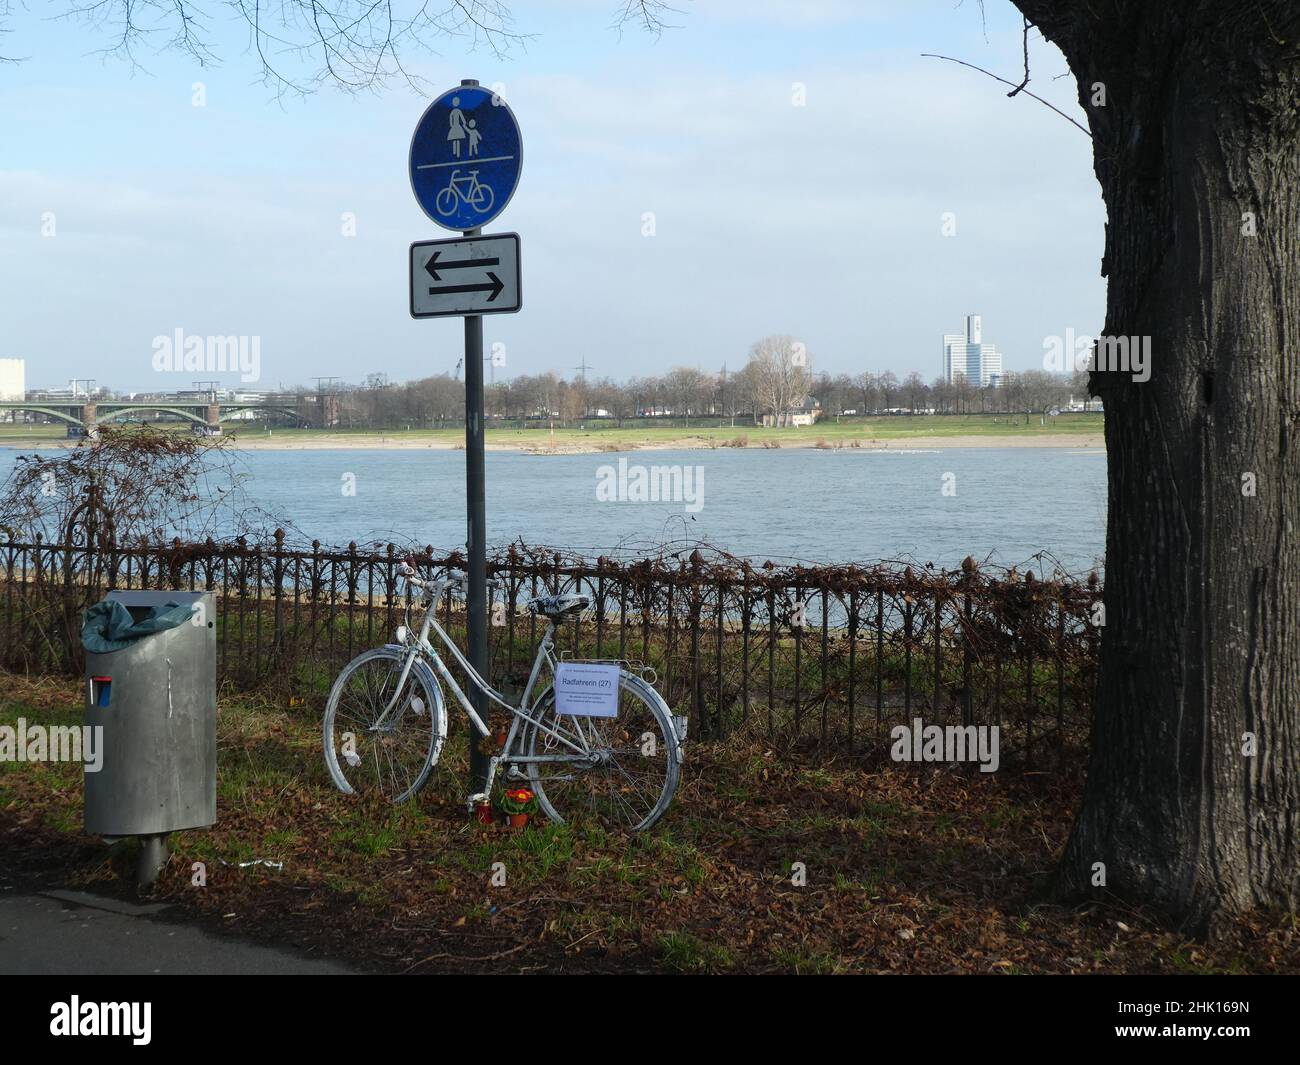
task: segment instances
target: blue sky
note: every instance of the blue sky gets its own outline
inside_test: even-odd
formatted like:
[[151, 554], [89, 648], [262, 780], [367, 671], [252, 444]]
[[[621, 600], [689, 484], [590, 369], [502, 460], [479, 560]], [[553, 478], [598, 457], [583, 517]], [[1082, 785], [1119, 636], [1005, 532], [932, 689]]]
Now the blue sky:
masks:
[[[919, 55], [942, 52], [1014, 78], [1021, 68], [1020, 16], [1006, 0], [988, 0], [986, 27], [974, 0], [681, 1], [674, 28], [657, 38], [611, 28], [618, 0], [529, 3], [514, 3], [515, 29], [534, 36], [504, 59], [449, 39], [407, 64], [440, 91], [469, 76], [500, 85], [523, 130], [525, 166], [517, 193], [490, 231], [519, 231], [523, 242], [524, 311], [485, 319], [485, 342], [505, 345], [505, 376], [554, 370], [569, 376], [584, 357], [596, 376], [663, 373], [675, 365], [740, 368], [753, 341], [770, 332], [804, 339], [817, 371], [939, 374], [941, 336], [977, 310], [1011, 370], [1041, 367], [1045, 336], [1099, 332], [1105, 303], [1100, 268], [1104, 218], [1087, 136], [1055, 114], [973, 71]], [[188, 387], [192, 373], [162, 381], [151, 365], [153, 338], [165, 334], [259, 336], [263, 388], [382, 371], [397, 380], [452, 370], [462, 341], [459, 321], [411, 321], [407, 311], [407, 244], [444, 235], [414, 203], [406, 171], [411, 132], [427, 101], [402, 85], [380, 95], [350, 96], [331, 89], [283, 99], [259, 82], [244, 30], [208, 0], [217, 66], [202, 68], [176, 53], [137, 52], [142, 69], [92, 54], [110, 42], [107, 32], [45, 17], [65, 5], [53, 0], [13, 12], [0, 54], [28, 57], [0, 71], [0, 356], [27, 358], [29, 388], [87, 376], [119, 389]], [[1031, 88], [1081, 119], [1062, 56], [1034, 34]], [[956, 214], [957, 236], [941, 236], [944, 212]], [[206, 106], [192, 106], [194, 82], [203, 82]], [[642, 236], [645, 213], [653, 211], [655, 236]], [[355, 216], [356, 236], [344, 236], [343, 214]], [[795, 82], [805, 86], [806, 104], [794, 106]]]

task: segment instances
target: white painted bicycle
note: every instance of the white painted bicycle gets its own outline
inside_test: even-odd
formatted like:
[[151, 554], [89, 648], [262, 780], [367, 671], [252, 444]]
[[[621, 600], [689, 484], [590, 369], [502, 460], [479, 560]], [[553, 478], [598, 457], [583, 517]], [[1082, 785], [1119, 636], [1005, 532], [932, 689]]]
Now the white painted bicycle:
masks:
[[[553, 644], [557, 622], [589, 608], [590, 597], [575, 593], [531, 599], [528, 609], [548, 622], [519, 703], [512, 703], [480, 676], [436, 619], [437, 607], [448, 589], [468, 590], [465, 576], [423, 580], [407, 558], [398, 569], [408, 587], [407, 623], [397, 628], [395, 643], [361, 653], [344, 668], [332, 686], [323, 721], [324, 756], [333, 783], [346, 794], [377, 793], [398, 804], [410, 799], [425, 785], [442, 752], [449, 724], [439, 679], [449, 687], [480, 738], [490, 733], [429, 637], [433, 632], [474, 686], [513, 715], [503, 749], [490, 758], [485, 791], [467, 796], [470, 809], [489, 798], [497, 772], [503, 767], [506, 781], [527, 782], [544, 813], [557, 823], [580, 816], [594, 818], [607, 827], [636, 831], [648, 829], [664, 815], [679, 783], [687, 719], [673, 715], [652, 684], [619, 664], [616, 714], [612, 717], [591, 717], [558, 712], [553, 684], [558, 661]], [[424, 610], [418, 633], [410, 627], [412, 604]], [[550, 678], [539, 690], [545, 672]]]

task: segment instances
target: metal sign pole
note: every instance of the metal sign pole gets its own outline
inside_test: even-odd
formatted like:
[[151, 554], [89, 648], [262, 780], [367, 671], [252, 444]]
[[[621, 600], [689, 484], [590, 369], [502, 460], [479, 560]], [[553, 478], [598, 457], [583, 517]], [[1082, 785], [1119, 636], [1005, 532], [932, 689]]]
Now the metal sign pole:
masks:
[[[518, 125], [506, 102], [471, 78], [439, 96], [426, 108], [413, 133], [408, 164], [413, 194], [427, 217], [443, 228], [463, 233], [459, 239], [415, 242], [409, 248], [410, 312], [413, 318], [463, 316], [466, 420], [466, 496], [468, 573], [467, 636], [469, 664], [486, 679], [489, 665], [486, 554], [484, 374], [482, 315], [517, 312], [521, 305], [521, 272], [518, 234], [482, 235], [482, 228], [504, 211], [518, 184], [523, 147]], [[479, 749], [482, 737], [471, 734], [469, 755], [472, 795], [485, 791], [490, 756]], [[481, 720], [488, 721], [488, 699], [472, 684], [468, 691]]]
[[[468, 572], [469, 581], [467, 614], [469, 661], [482, 677], [487, 678], [489, 665], [486, 558], [484, 389], [483, 384], [483, 319], [481, 315], [465, 315], [464, 322], [466, 441], [466, 489]], [[480, 739], [470, 729], [470, 763], [471, 793], [477, 793], [487, 785], [488, 757], [480, 748]], [[472, 686], [471, 698], [480, 718], [487, 723], [488, 700], [476, 686]], [[481, 229], [466, 231], [466, 236], [478, 236]]]

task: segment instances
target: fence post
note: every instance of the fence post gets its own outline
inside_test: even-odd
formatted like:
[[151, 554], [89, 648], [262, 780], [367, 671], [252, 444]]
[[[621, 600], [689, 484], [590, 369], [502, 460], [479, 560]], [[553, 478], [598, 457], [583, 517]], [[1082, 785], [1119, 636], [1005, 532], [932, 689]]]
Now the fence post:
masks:
[[596, 644], [595, 657], [600, 660], [603, 656], [603, 644], [605, 624], [605, 568], [606, 560], [603, 555], [597, 558], [597, 575], [596, 598], [597, 613], [596, 630]]
[[976, 564], [971, 556], [967, 556], [962, 563], [963, 605], [964, 622], [962, 636], [963, 658], [963, 726], [974, 725], [972, 687], [972, 658], [971, 635], [973, 608], [971, 589], [976, 570]]
[[262, 584], [264, 565], [264, 547], [259, 543], [254, 552], [254, 576], [253, 599], [254, 620], [253, 633], [254, 646], [253, 667], [253, 680], [256, 684], [262, 677], [261, 667], [262, 653]]
[[312, 682], [314, 687], [317, 674], [317, 653], [318, 643], [320, 600], [323, 582], [323, 574], [319, 540], [313, 540], [310, 570], [309, 618], [308, 622], [310, 631], [309, 650]]
[[1025, 642], [1027, 656], [1026, 685], [1027, 767], [1032, 768], [1034, 761], [1034, 718], [1036, 714], [1034, 679], [1035, 656], [1032, 642], [1037, 630], [1033, 596], [1034, 571], [1028, 570], [1025, 576], [1025, 597], [1026, 609], [1022, 619], [1022, 635], [1026, 637]]
[[395, 621], [394, 606], [396, 582], [396, 546], [390, 542], [386, 546], [384, 565], [385, 640], [391, 639], [390, 635], [395, 629]]
[[348, 543], [346, 565], [344, 576], [347, 591], [345, 604], [346, 614], [347, 645], [346, 654], [347, 661], [355, 655], [354, 645], [354, 631], [355, 612], [359, 582], [359, 568], [358, 549], [355, 540]]
[[724, 712], [723, 647], [725, 634], [724, 617], [724, 604], [726, 588], [726, 579], [720, 576], [715, 579], [716, 591], [716, 627], [715, 666], [716, 679], [715, 708], [714, 714], [718, 738], [724, 737], [726, 730]]
[[273, 570], [273, 623], [272, 662], [278, 663], [284, 660], [285, 642], [284, 601], [284, 581], [286, 568], [284, 547], [285, 533], [283, 529], [277, 528], [274, 533]]
[[934, 633], [933, 645], [934, 653], [934, 685], [932, 699], [932, 712], [937, 716], [940, 710], [940, 700], [942, 692], [942, 646], [941, 642], [942, 620], [942, 610], [946, 589], [936, 583], [934, 587], [934, 611], [933, 615]]
[[[37, 533], [34, 546], [34, 571], [34, 600], [27, 613], [26, 621], [30, 621], [33, 614], [40, 609], [40, 605], [44, 600], [42, 575], [43, 577], [43, 567], [41, 555], [41, 549], [43, 538], [41, 534]], [[39, 667], [42, 663], [42, 653], [40, 645], [37, 643], [32, 645], [32, 655], [35, 659]]]
[[749, 561], [742, 561], [742, 588], [741, 597], [742, 619], [742, 672], [741, 681], [742, 725], [748, 722], [750, 709], [749, 700], [749, 665], [751, 606], [750, 591], [751, 569]]
[[821, 579], [821, 594], [822, 608], [820, 680], [821, 684], [821, 714], [819, 743], [823, 746], [828, 742], [828, 711], [831, 687], [829, 676], [829, 588], [824, 574]]
[[517, 554], [515, 545], [511, 542], [506, 555], [507, 574], [505, 582], [506, 592], [505, 608], [506, 616], [507, 661], [506, 666], [508, 675], [513, 677], [514, 671], [515, 639], [517, 584]]
[[1065, 645], [1066, 637], [1064, 592], [1058, 588], [1056, 603], [1057, 619], [1056, 646], [1057, 668], [1057, 739], [1059, 744], [1063, 727], [1065, 694]]
[[877, 737], [882, 723], [883, 705], [884, 629], [883, 586], [877, 585], [877, 603], [876, 626], [877, 639], [876, 654], [876, 715]]
[[779, 638], [779, 628], [775, 613], [775, 591], [770, 572], [767, 577], [768, 583], [768, 682], [767, 713], [769, 738], [774, 737], [775, 664], [776, 645]]
[[911, 568], [907, 567], [904, 571], [905, 586], [907, 590], [904, 596], [904, 621], [905, 683], [905, 714], [910, 724], [912, 700], [912, 665], [913, 617], [915, 606], [911, 595], [912, 577]]
[[[666, 573], [667, 580], [666, 623], [667, 629], [665, 645], [665, 687], [664, 696], [671, 707], [674, 701], [672, 697], [674, 625], [674, 587], [672, 573]], [[653, 590], [647, 584], [647, 602]], [[645, 637], [648, 642], [649, 636], [648, 622], [645, 631]], [[696, 722], [697, 728], [700, 723]]]
[[[618, 594], [619, 600], [618, 615], [619, 637], [619, 660], [627, 660], [627, 651], [626, 647], [628, 622], [627, 611], [628, 577], [626, 566], [618, 573]], [[643, 661], [642, 665], [648, 664]]]
[[[0, 623], [0, 633], [4, 636], [0, 642], [0, 648], [9, 649], [15, 645], [14, 627], [14, 592], [15, 582], [16, 550], [11, 534], [6, 534], [4, 549], [5, 561], [4, 602], [3, 619]], [[7, 665], [12, 661], [8, 655], [0, 651], [0, 661]]]
[[848, 635], [849, 647], [847, 704], [848, 726], [848, 744], [851, 753], [854, 744], [855, 726], [856, 645], [858, 618], [857, 584], [850, 589], [849, 596]]
[[[700, 626], [702, 607], [702, 597], [700, 591], [699, 566], [698, 552], [693, 552], [691, 559], [690, 590], [690, 622], [691, 626], [690, 681], [692, 716], [704, 734], [712, 734], [712, 729], [703, 710], [703, 698], [699, 659], [700, 651]], [[681, 570], [684, 574], [685, 568], [684, 564]]]
[[801, 578], [797, 574], [795, 582], [795, 591], [793, 604], [799, 611], [797, 615], [801, 623], [797, 627], [792, 623], [790, 627], [794, 643], [794, 736], [797, 741], [801, 735], [803, 710], [802, 703], [802, 640], [805, 618], [803, 614], [803, 590]]

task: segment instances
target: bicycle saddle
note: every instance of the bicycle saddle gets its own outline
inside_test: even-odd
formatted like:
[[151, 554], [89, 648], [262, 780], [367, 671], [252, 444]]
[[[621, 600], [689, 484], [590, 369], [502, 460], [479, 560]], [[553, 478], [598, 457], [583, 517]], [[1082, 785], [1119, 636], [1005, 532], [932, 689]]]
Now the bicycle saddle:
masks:
[[531, 599], [526, 606], [531, 612], [553, 621], [565, 616], [583, 611], [590, 605], [591, 599], [587, 595], [572, 593], [542, 596]]

